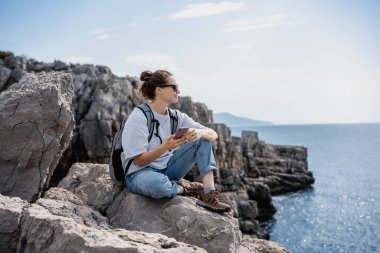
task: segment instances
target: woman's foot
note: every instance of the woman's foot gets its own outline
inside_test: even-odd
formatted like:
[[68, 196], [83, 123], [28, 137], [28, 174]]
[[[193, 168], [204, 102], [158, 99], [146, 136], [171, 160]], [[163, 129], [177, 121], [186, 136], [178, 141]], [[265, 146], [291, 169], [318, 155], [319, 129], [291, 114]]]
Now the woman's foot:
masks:
[[200, 196], [198, 201], [196, 203], [201, 206], [206, 208], [212, 211], [219, 212], [226, 212], [231, 210], [231, 206], [227, 204], [223, 202], [222, 203], [222, 199], [219, 193], [215, 190], [212, 190], [206, 194], [202, 191], [199, 192]]
[[177, 181], [177, 184], [183, 187], [184, 191], [183, 195], [188, 196], [199, 198], [200, 194], [200, 192], [203, 192], [203, 184], [198, 182], [191, 182], [187, 180], [183, 179], [179, 179], [181, 180]]

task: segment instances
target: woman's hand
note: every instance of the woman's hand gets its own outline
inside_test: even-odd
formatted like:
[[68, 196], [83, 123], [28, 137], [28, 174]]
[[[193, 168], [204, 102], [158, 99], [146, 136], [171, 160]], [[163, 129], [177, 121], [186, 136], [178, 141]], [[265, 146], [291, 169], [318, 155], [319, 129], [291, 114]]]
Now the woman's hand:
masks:
[[189, 130], [184, 134], [182, 138], [184, 138], [186, 140], [191, 142], [199, 140], [201, 137], [202, 139], [202, 130], [200, 129], [189, 128]]
[[149, 164], [160, 157], [161, 155], [170, 150], [172, 150], [180, 146], [186, 141], [185, 138], [174, 139], [175, 135], [171, 135], [159, 146], [149, 151], [136, 156], [135, 157], [135, 163], [140, 167], [144, 166]]
[[176, 139], [174, 139], [174, 136], [176, 135], [171, 135], [166, 139], [162, 145], [164, 146], [166, 150], [171, 150], [176, 148], [182, 145], [182, 144], [187, 140], [183, 137]]

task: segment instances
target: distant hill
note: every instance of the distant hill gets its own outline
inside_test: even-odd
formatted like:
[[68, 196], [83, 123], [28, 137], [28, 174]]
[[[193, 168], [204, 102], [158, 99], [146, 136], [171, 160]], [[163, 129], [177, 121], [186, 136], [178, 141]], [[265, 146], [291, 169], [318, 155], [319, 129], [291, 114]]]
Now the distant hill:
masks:
[[256, 126], [273, 125], [273, 123], [264, 121], [249, 119], [251, 118], [239, 117], [226, 112], [221, 112], [223, 113], [214, 113], [214, 122], [217, 123], [223, 123], [230, 127], [239, 127], [252, 126]]

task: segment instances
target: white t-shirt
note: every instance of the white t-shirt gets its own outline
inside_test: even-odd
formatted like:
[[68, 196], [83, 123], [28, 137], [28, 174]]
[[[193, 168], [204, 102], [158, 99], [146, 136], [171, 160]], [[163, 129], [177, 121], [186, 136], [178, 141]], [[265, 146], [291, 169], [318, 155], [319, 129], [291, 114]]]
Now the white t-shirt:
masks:
[[[161, 145], [160, 138], [153, 134], [151, 141], [148, 142], [149, 131], [147, 125], [147, 119], [142, 111], [138, 108], [135, 108], [129, 116], [125, 124], [122, 135], [122, 142], [123, 152], [121, 155], [121, 161], [125, 169], [129, 161], [129, 160], [140, 154], [147, 152]], [[137, 166], [133, 160], [127, 174], [130, 174], [138, 170], [149, 166], [158, 169], [165, 169], [169, 160], [173, 154], [169, 150], [151, 163], [142, 167]], [[159, 121], [159, 134], [163, 143], [171, 134], [170, 117], [168, 113], [164, 115], [159, 114], [153, 110], [154, 118]], [[200, 129], [204, 129], [206, 127], [195, 121], [186, 114], [176, 110], [178, 117], [178, 128], [184, 127]], [[157, 132], [154, 128], [154, 133]]]

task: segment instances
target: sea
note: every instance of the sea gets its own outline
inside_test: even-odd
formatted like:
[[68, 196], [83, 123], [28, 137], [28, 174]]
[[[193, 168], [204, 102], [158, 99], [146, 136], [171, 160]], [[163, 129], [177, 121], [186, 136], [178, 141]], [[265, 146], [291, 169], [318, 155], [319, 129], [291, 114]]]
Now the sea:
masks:
[[331, 253], [336, 252], [355, 253], [380, 252], [380, 123], [365, 124], [287, 125], [275, 125], [255, 127], [231, 127], [232, 136], [241, 136], [241, 130], [258, 131], [259, 139], [271, 144], [279, 144], [305, 146], [308, 152], [308, 165], [314, 176], [315, 182], [312, 189], [284, 195], [272, 197], [277, 210], [274, 219], [266, 224], [271, 240], [276, 241], [294, 253]]

